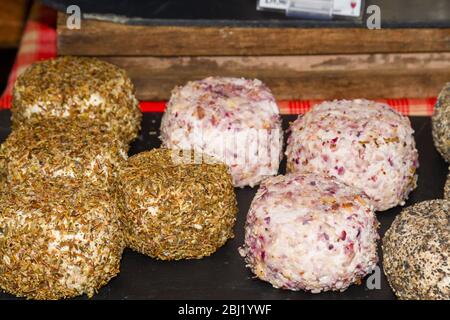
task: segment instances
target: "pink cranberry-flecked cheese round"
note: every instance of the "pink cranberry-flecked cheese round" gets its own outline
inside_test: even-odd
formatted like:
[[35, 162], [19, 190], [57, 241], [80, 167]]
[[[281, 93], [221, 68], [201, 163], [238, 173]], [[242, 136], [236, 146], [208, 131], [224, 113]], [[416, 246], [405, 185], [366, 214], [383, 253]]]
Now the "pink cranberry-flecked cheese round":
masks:
[[287, 175], [268, 178], [260, 186], [248, 212], [245, 230], [245, 244], [239, 251], [245, 258], [247, 265], [257, 277], [270, 283], [277, 288], [310, 291], [314, 293], [325, 291], [342, 291], [354, 283], [359, 283], [361, 279], [373, 270], [378, 260], [377, 252], [378, 224], [373, 208], [368, 197], [362, 192], [341, 182], [334, 178], [310, 173], [292, 173]]
[[260, 183], [265, 177], [277, 175], [282, 153], [282, 145], [283, 137], [278, 107], [273, 96], [270, 91], [261, 81], [241, 78], [217, 77], [211, 77], [198, 81], [190, 81], [185, 85], [174, 89], [162, 120], [161, 127], [161, 139], [164, 147], [175, 149], [192, 149], [212, 156], [228, 165], [233, 179], [234, 187], [254, 186]]
[[417, 177], [418, 157], [412, 128], [409, 119], [385, 104], [366, 100], [356, 100], [350, 101], [342, 100], [322, 103], [313, 107], [311, 111], [300, 117], [291, 125], [286, 152], [288, 164], [288, 171], [307, 171], [320, 173], [333, 176], [346, 183], [361, 189], [371, 198], [376, 211], [382, 211], [399, 205], [403, 205], [409, 194], [416, 186]]

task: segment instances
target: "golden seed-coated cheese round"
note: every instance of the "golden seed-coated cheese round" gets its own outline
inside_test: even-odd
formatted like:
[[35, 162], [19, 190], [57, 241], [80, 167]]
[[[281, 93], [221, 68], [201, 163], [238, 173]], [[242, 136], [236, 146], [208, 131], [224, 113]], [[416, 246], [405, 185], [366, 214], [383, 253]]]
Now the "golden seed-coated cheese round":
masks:
[[127, 146], [119, 140], [101, 124], [96, 121], [89, 120], [81, 121], [74, 121], [70, 118], [52, 118], [42, 122], [24, 125], [14, 130], [0, 147], [0, 166], [1, 174], [8, 183], [21, 183], [33, 179], [65, 177], [89, 181], [100, 186], [108, 187], [117, 167], [127, 159]]
[[116, 191], [127, 245], [134, 250], [158, 259], [169, 260], [200, 258], [211, 255], [229, 239], [233, 237], [233, 227], [235, 223], [237, 211], [237, 205], [231, 178], [225, 165], [218, 163], [211, 164], [211, 159], [196, 164], [191, 162], [193, 153], [187, 150], [187, 158], [181, 161], [180, 157], [180, 151], [173, 151], [166, 149], [154, 149], [130, 157], [127, 164], [121, 168], [116, 180]]
[[450, 202], [443, 200], [433, 200], [421, 202], [405, 209], [395, 219], [383, 239], [383, 263], [384, 271], [395, 294], [401, 299], [450, 299], [450, 293]]
[[5, 292], [31, 299], [59, 299], [72, 297], [84, 294], [91, 296], [101, 287], [118, 274], [122, 252], [124, 247], [123, 237], [118, 217], [118, 212], [112, 194], [89, 185], [84, 185], [72, 179], [55, 178], [10, 186], [8, 191], [0, 194], [0, 288]]
[[140, 128], [141, 114], [137, 100], [134, 95], [134, 86], [125, 71], [109, 63], [94, 58], [76, 57], [62, 57], [35, 63], [27, 69], [18, 77], [13, 90], [12, 119], [14, 129], [25, 123], [32, 121], [38, 121], [52, 117], [75, 117], [81, 119], [96, 119], [102, 122], [122, 140], [127, 143], [136, 138]]

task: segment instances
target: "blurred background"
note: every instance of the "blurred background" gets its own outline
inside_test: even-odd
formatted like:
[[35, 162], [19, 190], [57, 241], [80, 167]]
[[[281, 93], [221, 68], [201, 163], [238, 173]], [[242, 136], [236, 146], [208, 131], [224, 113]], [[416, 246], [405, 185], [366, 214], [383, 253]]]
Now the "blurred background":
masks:
[[[215, 75], [259, 78], [271, 88], [278, 101], [288, 101], [290, 105], [296, 105], [293, 101], [308, 101], [307, 106], [316, 100], [366, 97], [370, 99], [404, 99], [397, 103], [417, 103], [421, 105], [419, 113], [429, 114], [428, 105], [432, 105], [438, 92], [450, 78], [450, 0], [425, 1], [419, 0], [363, 0], [360, 17], [335, 16], [328, 20], [289, 18], [282, 12], [258, 11], [256, 0], [95, 0], [44, 0], [40, 1], [22, 0], [0, 0], [0, 91], [6, 89], [1, 101], [0, 107], [9, 107], [12, 82], [27, 66], [37, 60], [46, 59], [59, 55], [77, 55], [97, 57], [106, 60], [126, 69], [135, 84], [138, 98], [142, 101], [164, 101], [169, 97], [171, 89], [190, 80]], [[78, 5], [82, 15], [80, 30], [69, 28], [67, 10], [69, 5]], [[365, 10], [373, 4], [380, 8], [381, 30], [369, 30], [367, 26], [371, 14]], [[355, 1], [335, 0], [352, 6]]]

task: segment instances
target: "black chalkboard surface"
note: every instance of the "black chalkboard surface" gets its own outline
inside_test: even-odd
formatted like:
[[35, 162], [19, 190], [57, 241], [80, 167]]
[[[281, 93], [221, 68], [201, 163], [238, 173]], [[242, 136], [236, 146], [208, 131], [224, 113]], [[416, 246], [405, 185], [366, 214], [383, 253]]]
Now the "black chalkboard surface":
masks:
[[[43, 3], [64, 12], [69, 5], [78, 5], [84, 17], [94, 19], [115, 21], [130, 24], [155, 25], [221, 26], [302, 27], [364, 27], [364, 20], [340, 20], [336, 19], [329, 21], [291, 19], [279, 13], [256, 11], [256, 0], [113, 0], [42, 0]], [[365, 6], [376, 4], [381, 8], [381, 14], [382, 28], [417, 28], [450, 27], [450, 0], [365, 0]]]

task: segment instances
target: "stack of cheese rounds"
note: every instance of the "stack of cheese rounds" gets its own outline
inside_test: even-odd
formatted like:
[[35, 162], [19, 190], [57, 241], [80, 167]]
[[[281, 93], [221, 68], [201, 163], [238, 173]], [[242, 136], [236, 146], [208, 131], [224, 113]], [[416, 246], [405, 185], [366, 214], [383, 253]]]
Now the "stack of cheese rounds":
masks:
[[118, 273], [124, 242], [119, 221], [119, 215], [114, 196], [110, 191], [115, 172], [127, 158], [128, 143], [137, 136], [140, 126], [141, 115], [131, 82], [123, 70], [103, 61], [87, 58], [63, 57], [34, 64], [19, 77], [14, 87], [12, 113], [13, 131], [0, 148], [0, 173], [3, 184], [0, 195], [0, 289], [18, 296], [36, 299], [53, 299], [66, 298], [84, 294], [91, 296]]

